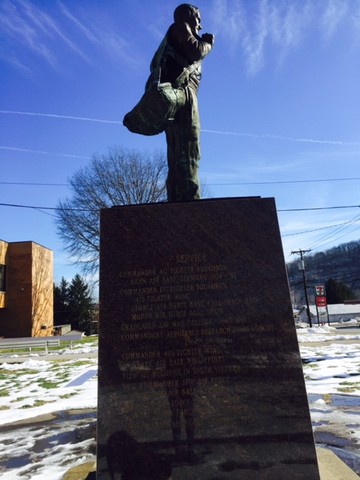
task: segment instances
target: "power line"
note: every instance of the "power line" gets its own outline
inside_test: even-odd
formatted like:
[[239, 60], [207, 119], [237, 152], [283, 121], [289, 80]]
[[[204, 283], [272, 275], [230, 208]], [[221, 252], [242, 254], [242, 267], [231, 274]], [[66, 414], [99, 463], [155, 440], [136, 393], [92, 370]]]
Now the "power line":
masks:
[[[16, 204], [0, 203], [0, 206], [15, 208], [24, 208], [28, 209], [57, 211], [59, 209], [55, 207], [37, 206], [26, 205]], [[91, 211], [91, 209], [71, 208], [63, 208], [62, 206], [62, 210], [73, 211]]]
[[341, 178], [319, 179], [293, 180], [277, 181], [270, 181], [248, 182], [222, 183], [210, 183], [206, 185], [213, 186], [227, 186], [250, 185], [263, 185], [282, 184], [286, 184], [309, 183], [332, 182], [345, 181], [349, 181], [360, 180], [360, 177], [350, 177], [346, 178]]
[[287, 212], [306, 211], [311, 211], [324, 210], [341, 209], [356, 208], [360, 208], [360, 205], [353, 205], [349, 206], [342, 206], [322, 207], [315, 207], [303, 208], [283, 209], [277, 209], [278, 212]]
[[[229, 186], [252, 185], [267, 185], [286, 184], [309, 183], [331, 182], [352, 181], [360, 180], [360, 177], [349, 177], [347, 178], [341, 178], [319, 179], [296, 180], [274, 181], [248, 182], [228, 183], [212, 183], [206, 184], [209, 186]], [[71, 184], [57, 183], [49, 183], [27, 182], [6, 182], [0, 181], [0, 184], [7, 185], [12, 185], [45, 186], [68, 186]], [[84, 158], [90, 158], [73, 155], [67, 155], [65, 156]], [[66, 155], [64, 154], [53, 154], [56, 155]], [[43, 153], [50, 153], [48, 152], [40, 152]]]
[[356, 220], [357, 216], [353, 219], [339, 224], [324, 226], [326, 227], [320, 227], [312, 229], [310, 229], [298, 232], [285, 234], [282, 234], [283, 237], [288, 236], [292, 236], [304, 234], [311, 233], [336, 227], [343, 226], [355, 223], [359, 221], [360, 221], [360, 220]]
[[[360, 220], [357, 215], [354, 219], [338, 224], [333, 225], [329, 225], [325, 227], [321, 227], [293, 233], [285, 233], [281, 235], [282, 237], [295, 236], [320, 231], [337, 227], [342, 227], [346, 228], [346, 225], [350, 225], [356, 223]], [[41, 211], [43, 213], [47, 213], [42, 210], [52, 210], [54, 211], [59, 210], [55, 207], [42, 207], [27, 205], [12, 204], [0, 203], [0, 206], [8, 207], [33, 209]], [[26, 185], [35, 185], [58, 186], [68, 186], [68, 184], [48, 184], [26, 183], [19, 183], [19, 185], [25, 184]], [[323, 240], [330, 238], [335, 234], [336, 234], [339, 229], [337, 229], [328, 235], [324, 238], [317, 241], [309, 246], [312, 246]], [[89, 209], [68, 208], [65, 210], [72, 211], [92, 211]], [[316, 248], [318, 249], [324, 245], [332, 243], [333, 239], [328, 241]], [[306, 211], [309, 209], [297, 209], [297, 211]], [[330, 209], [339, 207], [323, 207]], [[9, 182], [0, 182], [0, 184], [6, 184]], [[340, 236], [335, 238], [341, 238], [345, 235]], [[343, 207], [346, 208], [354, 208], [351, 206], [349, 207]]]
[[[349, 205], [345, 206], [341, 206], [319, 207], [297, 208], [291, 209], [277, 209], [278, 212], [288, 212], [307, 211], [328, 210], [337, 209], [341, 209], [360, 208], [360, 205]], [[54, 207], [33, 206], [29, 205], [14, 204], [4, 203], [0, 203], [0, 206], [20, 208], [38, 209], [49, 210], [58, 210], [58, 208]], [[75, 211], [92, 211], [92, 209], [63, 208], [64, 210]]]
[[[342, 233], [342, 235], [338, 236], [334, 236], [328, 237], [328, 241], [327, 241], [324, 243], [320, 243], [320, 245], [317, 245], [317, 250], [324, 247], [324, 246], [334, 242], [336, 240], [338, 240], [349, 234], [351, 232], [344, 232], [346, 233]], [[359, 226], [352, 230], [353, 233], [356, 229], [357, 231], [360, 227], [360, 226]], [[314, 245], [318, 243], [317, 241], [310, 245]]]
[[327, 240], [337, 234], [341, 233], [348, 228], [348, 224], [353, 223], [353, 224], [358, 222], [360, 217], [360, 215], [356, 215], [356, 216], [352, 218], [349, 222], [345, 222], [347, 223], [342, 225], [341, 224], [332, 232], [329, 233], [322, 237], [317, 240], [311, 245], [308, 247], [311, 247], [315, 245], [320, 242]]

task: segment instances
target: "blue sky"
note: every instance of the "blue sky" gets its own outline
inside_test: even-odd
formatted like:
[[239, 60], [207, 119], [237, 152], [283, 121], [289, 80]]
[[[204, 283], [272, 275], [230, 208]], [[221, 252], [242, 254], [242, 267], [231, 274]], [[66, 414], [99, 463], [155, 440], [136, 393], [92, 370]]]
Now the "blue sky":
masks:
[[[214, 49], [204, 62], [199, 97], [202, 133], [200, 173], [211, 197], [232, 197], [251, 196], [274, 197], [276, 201], [286, 261], [293, 260], [292, 250], [312, 248], [312, 253], [360, 238], [360, 129], [360, 0], [202, 0], [195, 3], [201, 9], [203, 30], [216, 35]], [[33, 240], [54, 250], [54, 278], [57, 283], [62, 277], [71, 278], [77, 272], [57, 235], [53, 208], [71, 193], [66, 184], [74, 172], [87, 164], [94, 153], [105, 153], [112, 145], [150, 151], [166, 148], [164, 135], [144, 137], [129, 133], [122, 125], [122, 118], [135, 104], [142, 94], [152, 56], [172, 20], [173, 9], [181, 2], [166, 0], [61, 0], [1, 0], [0, 5], [0, 165], [0, 213], [1, 217], [0, 238], [9, 241]]]

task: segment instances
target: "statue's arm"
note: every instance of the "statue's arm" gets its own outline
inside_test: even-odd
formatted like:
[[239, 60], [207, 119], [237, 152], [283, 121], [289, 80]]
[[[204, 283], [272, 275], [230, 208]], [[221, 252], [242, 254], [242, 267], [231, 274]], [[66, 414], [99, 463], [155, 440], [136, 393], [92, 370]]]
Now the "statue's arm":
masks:
[[169, 32], [169, 41], [175, 50], [189, 60], [191, 63], [202, 59], [211, 51], [214, 41], [214, 36], [210, 34], [205, 34], [201, 37], [194, 35], [190, 28], [185, 22], [181, 24], [173, 24]]

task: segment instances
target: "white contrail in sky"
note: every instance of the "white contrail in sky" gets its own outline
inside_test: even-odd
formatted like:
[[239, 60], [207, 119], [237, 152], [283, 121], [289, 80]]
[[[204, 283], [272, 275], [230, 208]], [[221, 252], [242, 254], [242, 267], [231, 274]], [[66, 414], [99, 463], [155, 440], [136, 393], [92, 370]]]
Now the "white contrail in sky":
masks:
[[[316, 139], [306, 138], [298, 138], [269, 134], [255, 134], [243, 132], [222, 131], [206, 129], [200, 130], [205, 133], [209, 133], [221, 135], [239, 136], [244, 137], [269, 139], [282, 140], [301, 143], [311, 143], [344, 146], [360, 146], [360, 142], [350, 142], [339, 140]], [[93, 122], [122, 125], [122, 121], [111, 120], [76, 116], [65, 115], [61, 115], [50, 113], [24, 112], [4, 110], [0, 110], [0, 114], [9, 114], [20, 115], [37, 116], [53, 118], [76, 120]]]
[[87, 156], [73, 154], [57, 153], [56, 153], [45, 151], [28, 149], [9, 146], [4, 146], [0, 145], [0, 149], [2, 150], [6, 150], [23, 152], [40, 154], [47, 155], [53, 155], [66, 157], [75, 158], [79, 158], [88, 159], [91, 157]]
[[284, 140], [293, 142], [308, 143], [327, 144], [331, 145], [350, 146], [359, 146], [360, 142], [348, 142], [340, 140], [331, 140], [304, 138], [297, 138], [278, 135], [268, 134], [255, 134], [242, 132], [220, 131], [214, 130], [202, 129], [201, 131], [205, 133], [211, 133], [216, 134], [237, 136], [257, 138], [265, 138], [279, 140]]
[[5, 114], [25, 115], [32, 116], [50, 117], [53, 118], [77, 120], [86, 121], [105, 123], [112, 124], [122, 124], [122, 122], [120, 121], [109, 120], [92, 118], [75, 116], [61, 115], [49, 113], [26, 112], [12, 111], [4, 110], [0, 110], [0, 113]]

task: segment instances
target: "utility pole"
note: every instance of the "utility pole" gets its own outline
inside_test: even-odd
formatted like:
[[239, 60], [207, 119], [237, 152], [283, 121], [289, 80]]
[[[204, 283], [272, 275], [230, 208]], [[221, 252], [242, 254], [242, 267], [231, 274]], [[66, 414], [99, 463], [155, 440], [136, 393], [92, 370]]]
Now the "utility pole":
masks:
[[309, 304], [307, 288], [306, 274], [305, 269], [305, 265], [303, 257], [305, 253], [307, 253], [311, 251], [310, 249], [306, 250], [302, 250], [300, 249], [297, 251], [292, 251], [291, 254], [295, 254], [300, 255], [300, 264], [299, 269], [302, 270], [303, 276], [304, 289], [306, 302], [307, 314], [310, 327], [311, 328], [312, 327], [312, 323]]

